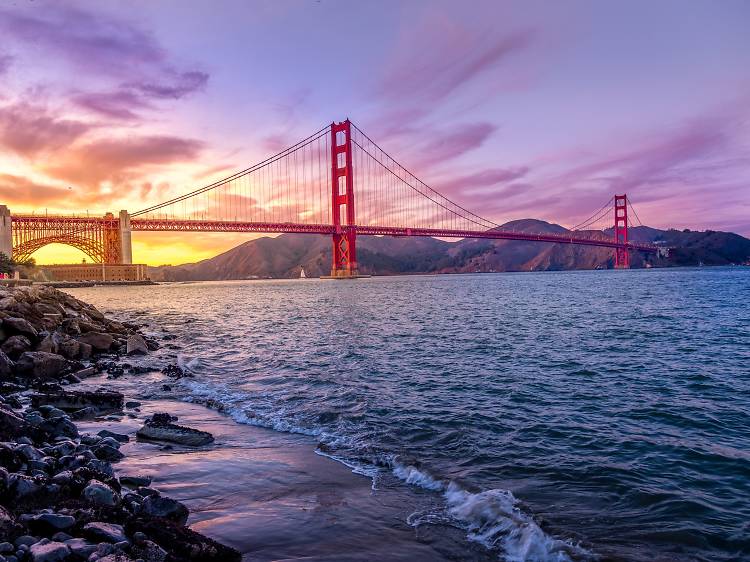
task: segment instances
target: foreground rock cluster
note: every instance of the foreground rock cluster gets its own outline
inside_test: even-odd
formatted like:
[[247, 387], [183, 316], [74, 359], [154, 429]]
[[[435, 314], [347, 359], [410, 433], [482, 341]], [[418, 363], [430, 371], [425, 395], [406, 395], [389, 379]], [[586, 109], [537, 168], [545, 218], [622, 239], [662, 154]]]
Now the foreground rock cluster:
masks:
[[[131, 437], [103, 430], [95, 434], [79, 434], [76, 419], [118, 417], [139, 406], [138, 402], [126, 402], [120, 392], [70, 390], [81, 378], [102, 370], [118, 373], [118, 358], [126, 354], [145, 353], [156, 345], [139, 334], [136, 326], [110, 320], [94, 308], [62, 292], [47, 287], [0, 288], [0, 562], [55, 562], [62, 561], [119, 562], [240, 561], [240, 554], [186, 527], [189, 511], [184, 504], [162, 495], [145, 476], [117, 474], [112, 465], [124, 457], [120, 449]], [[143, 426], [148, 438], [190, 445], [210, 443], [211, 434], [175, 425], [169, 414], [156, 414]]]

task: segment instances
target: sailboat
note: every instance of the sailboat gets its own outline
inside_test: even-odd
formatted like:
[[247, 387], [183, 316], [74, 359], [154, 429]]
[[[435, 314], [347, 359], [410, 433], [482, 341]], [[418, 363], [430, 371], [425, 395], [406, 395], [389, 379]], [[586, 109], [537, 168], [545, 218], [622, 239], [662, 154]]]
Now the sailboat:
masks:
[[300, 278], [303, 279], [305, 279], [307, 277], [305, 273], [304, 268], [301, 268], [300, 274]]

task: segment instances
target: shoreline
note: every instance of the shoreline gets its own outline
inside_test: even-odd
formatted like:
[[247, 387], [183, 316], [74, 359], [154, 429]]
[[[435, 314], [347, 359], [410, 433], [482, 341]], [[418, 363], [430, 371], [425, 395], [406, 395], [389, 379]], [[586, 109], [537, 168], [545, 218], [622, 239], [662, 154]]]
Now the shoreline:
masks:
[[[291, 557], [312, 560], [452, 560], [457, 547], [476, 561], [495, 559], [493, 551], [465, 540], [465, 531], [446, 525], [416, 529], [407, 522], [415, 509], [432, 507], [435, 498], [423, 490], [381, 490], [375, 495], [372, 479], [352, 472], [350, 467], [317, 451], [315, 438], [242, 424], [211, 408], [176, 399], [169, 384], [156, 396], [144, 395], [143, 384], [182, 376], [179, 367], [169, 366], [160, 373], [152, 366], [145, 366], [159, 342], [142, 335], [138, 326], [110, 319], [93, 307], [51, 287], [39, 286], [0, 290], [0, 317], [4, 340], [0, 363], [5, 365], [0, 384], [0, 466], [0, 562], [44, 561], [47, 554], [65, 559], [106, 562], [278, 560]], [[157, 414], [171, 421], [166, 425], [197, 433], [212, 432], [210, 444], [186, 447], [168, 440], [143, 440], [137, 434], [156, 422]], [[69, 334], [75, 326], [84, 326], [80, 334]]]

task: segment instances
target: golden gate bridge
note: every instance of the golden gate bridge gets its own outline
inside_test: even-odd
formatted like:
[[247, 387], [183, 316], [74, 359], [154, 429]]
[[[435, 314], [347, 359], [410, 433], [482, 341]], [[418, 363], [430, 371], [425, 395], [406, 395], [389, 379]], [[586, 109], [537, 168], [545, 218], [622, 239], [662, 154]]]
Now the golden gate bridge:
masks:
[[[332, 278], [357, 277], [356, 239], [358, 235], [501, 239], [604, 247], [613, 249], [615, 268], [629, 268], [631, 252], [657, 253], [658, 247], [651, 244], [631, 242], [628, 238], [629, 207], [637, 217], [625, 194], [616, 195], [586, 220], [564, 233], [532, 233], [509, 230], [467, 209], [436, 191], [399, 163], [348, 119], [328, 126], [263, 161], [211, 184], [133, 213], [127, 211], [96, 217], [12, 214], [6, 206], [0, 206], [0, 251], [22, 262], [46, 244], [61, 243], [78, 248], [98, 264], [132, 264], [131, 235], [133, 231], [296, 233], [326, 235], [332, 238]], [[611, 215], [612, 237], [591, 227]]]

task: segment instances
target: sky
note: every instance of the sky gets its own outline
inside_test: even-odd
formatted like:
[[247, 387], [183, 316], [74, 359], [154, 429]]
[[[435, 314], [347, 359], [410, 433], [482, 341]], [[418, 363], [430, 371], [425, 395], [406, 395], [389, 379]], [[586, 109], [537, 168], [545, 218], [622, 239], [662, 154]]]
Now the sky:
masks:
[[[158, 1], [144, 0], [97, 2], [0, 1], [0, 202], [15, 212], [99, 214], [144, 208], [227, 176], [333, 122], [349, 118], [421, 179], [453, 200], [498, 223], [532, 217], [570, 226], [586, 218], [615, 193], [627, 192], [643, 223], [656, 227], [726, 230], [750, 236], [750, 3], [743, 1], [618, 1], [516, 2], [381, 0]], [[138, 233], [133, 236], [134, 261], [151, 264], [182, 263], [211, 257], [252, 237], [245, 234]], [[34, 254], [40, 263], [79, 261], [83, 255], [74, 249], [51, 244]]]

